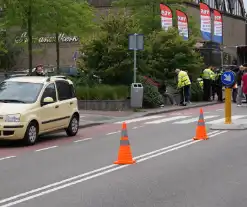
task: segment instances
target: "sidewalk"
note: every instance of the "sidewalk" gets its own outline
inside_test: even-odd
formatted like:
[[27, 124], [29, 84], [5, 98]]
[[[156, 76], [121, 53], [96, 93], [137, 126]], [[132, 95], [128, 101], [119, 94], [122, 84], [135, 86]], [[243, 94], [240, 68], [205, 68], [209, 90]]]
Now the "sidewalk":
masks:
[[162, 108], [150, 109], [143, 109], [138, 112], [128, 111], [108, 111], [80, 110], [80, 128], [84, 128], [103, 124], [112, 123], [128, 119], [132, 119], [141, 117], [145, 116], [149, 116], [159, 114], [172, 112], [187, 109], [206, 106], [212, 105], [219, 104], [218, 102], [197, 102], [199, 103], [194, 103], [184, 107], [185, 106], [166, 106]]

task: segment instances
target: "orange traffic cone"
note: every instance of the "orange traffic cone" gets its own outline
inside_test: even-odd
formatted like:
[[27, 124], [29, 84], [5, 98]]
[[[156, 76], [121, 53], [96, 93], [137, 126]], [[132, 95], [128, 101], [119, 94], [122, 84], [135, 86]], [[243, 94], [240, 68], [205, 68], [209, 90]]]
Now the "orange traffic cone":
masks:
[[207, 134], [206, 129], [204, 118], [203, 111], [204, 110], [200, 109], [200, 114], [199, 119], [197, 124], [196, 135], [193, 139], [196, 140], [207, 140], [208, 138]]
[[116, 164], [120, 164], [118, 165], [129, 164], [133, 164], [137, 162], [134, 159], [133, 161], [131, 150], [130, 143], [128, 138], [127, 129], [127, 127], [125, 121], [122, 125], [122, 129], [120, 143], [119, 151], [118, 156], [118, 160], [113, 163]]

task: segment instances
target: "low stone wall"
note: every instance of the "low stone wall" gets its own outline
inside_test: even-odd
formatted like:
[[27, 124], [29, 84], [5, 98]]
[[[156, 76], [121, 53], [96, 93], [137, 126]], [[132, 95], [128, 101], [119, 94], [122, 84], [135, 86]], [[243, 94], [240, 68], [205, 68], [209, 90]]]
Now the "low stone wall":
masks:
[[80, 110], [94, 110], [111, 111], [122, 111], [130, 109], [130, 100], [128, 99], [124, 100], [78, 100], [78, 106]]

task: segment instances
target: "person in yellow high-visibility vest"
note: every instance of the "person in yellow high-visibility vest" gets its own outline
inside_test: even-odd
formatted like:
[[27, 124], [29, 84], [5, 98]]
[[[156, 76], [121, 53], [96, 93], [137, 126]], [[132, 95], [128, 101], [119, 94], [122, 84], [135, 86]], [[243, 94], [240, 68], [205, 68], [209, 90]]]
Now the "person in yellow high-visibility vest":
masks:
[[203, 89], [203, 79], [201, 78], [197, 78], [197, 82], [199, 83], [201, 89]]
[[189, 92], [191, 83], [190, 79], [188, 75], [185, 71], [178, 69], [175, 70], [175, 71], [178, 76], [178, 82], [177, 86], [180, 91], [180, 105], [185, 106], [186, 106], [189, 101]]
[[203, 70], [202, 78], [203, 80], [203, 90], [204, 94], [203, 95], [203, 100], [206, 101], [211, 101], [212, 87], [212, 82], [215, 78], [215, 76], [214, 71], [213, 73], [214, 68], [215, 67], [211, 66], [210, 67]]

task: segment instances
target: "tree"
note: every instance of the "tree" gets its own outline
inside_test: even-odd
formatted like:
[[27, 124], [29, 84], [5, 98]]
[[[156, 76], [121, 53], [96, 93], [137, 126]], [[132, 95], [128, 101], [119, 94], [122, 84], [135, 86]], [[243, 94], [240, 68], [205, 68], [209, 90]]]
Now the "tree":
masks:
[[[170, 6], [173, 11], [174, 16], [175, 18], [175, 11], [176, 9], [180, 9], [181, 11], [186, 12], [186, 6], [182, 3], [185, 1], [181, 0], [128, 0], [115, 0], [113, 3], [114, 6], [120, 7], [124, 7], [130, 9], [135, 18], [139, 20], [141, 29], [143, 30], [144, 34], [148, 34], [155, 30], [161, 30], [160, 9], [159, 7], [160, 3], [164, 3]], [[199, 31], [198, 27], [195, 23], [194, 19], [192, 16], [188, 15], [189, 21], [189, 27], [193, 34], [195, 36], [199, 35]], [[175, 26], [176, 24], [176, 18], [173, 19], [173, 22]]]
[[85, 42], [82, 42], [82, 47], [81, 52], [86, 53], [80, 60], [80, 65], [85, 72], [91, 74], [93, 73], [98, 76], [103, 80], [103, 83], [110, 84], [130, 84], [133, 80], [132, 81], [133, 73], [133, 52], [128, 50], [128, 34], [137, 32], [141, 31], [138, 25], [138, 21], [135, 20], [132, 15], [128, 15], [123, 9], [120, 12], [114, 13], [102, 18], [99, 31], [97, 35], [90, 40], [86, 40]]
[[183, 70], [186, 70], [196, 76], [200, 74], [203, 63], [202, 57], [195, 50], [194, 46], [196, 42], [192, 37], [189, 41], [184, 41], [182, 37], [178, 33], [176, 29], [172, 28], [167, 31], [155, 31], [148, 37], [146, 45], [146, 51], [148, 55], [147, 62], [147, 68], [150, 68], [149, 73], [157, 78], [164, 79], [165, 69], [166, 69], [174, 75], [174, 71], [177, 67]]
[[[74, 30], [77, 23], [77, 32], [80, 28], [84, 29], [89, 27], [89, 21], [92, 17], [92, 12], [88, 4], [85, 3], [85, 1], [67, 0], [59, 0], [55, 1], [49, 0], [15, 0], [9, 1], [5, 0], [1, 0], [0, 3], [6, 7], [4, 17], [4, 28], [10, 29], [14, 27], [18, 27], [23, 30], [27, 31], [28, 41], [29, 65], [29, 72], [32, 73], [32, 45], [34, 40], [33, 36], [38, 34], [41, 32], [50, 32], [56, 34], [56, 38], [58, 39], [58, 33], [60, 32], [69, 31], [69, 28]], [[59, 60], [59, 52], [58, 54], [58, 62]]]
[[[133, 72], [133, 51], [128, 51], [128, 34], [142, 32], [139, 26], [139, 22], [134, 17], [122, 11], [116, 14], [111, 14], [103, 19], [98, 35], [90, 40], [88, 40], [83, 44], [81, 50], [86, 54], [80, 60], [80, 65], [84, 71], [95, 74], [103, 79], [103, 83], [110, 84], [129, 84], [132, 82]], [[162, 80], [165, 78], [165, 73], [164, 68], [171, 72], [178, 68], [190, 71], [199, 71], [202, 61], [199, 54], [194, 51], [195, 40], [192, 38], [185, 42], [176, 29], [172, 28], [168, 31], [155, 31], [145, 37], [145, 42], [144, 51], [138, 51], [138, 69], [137, 71], [139, 75], [150, 75]]]
[[16, 61], [18, 56], [19, 56], [23, 49], [23, 46], [19, 44], [15, 44], [15, 33], [11, 32], [12, 33], [7, 33], [7, 31], [3, 31], [0, 33], [0, 37], [2, 41], [1, 43], [0, 50], [0, 67], [5, 69], [6, 71], [16, 65]]
[[59, 33], [64, 33], [68, 35], [74, 35], [79, 36], [87, 33], [93, 30], [94, 26], [93, 22], [94, 14], [92, 7], [86, 1], [66, 0], [59, 0], [55, 1], [49, 1], [49, 8], [46, 13], [43, 13], [43, 17], [44, 21], [41, 21], [43, 25], [40, 30], [46, 33], [55, 34], [56, 45], [57, 63], [57, 73], [59, 73], [59, 61], [60, 57], [59, 48]]
[[0, 3], [5, 7], [3, 19], [4, 23], [4, 27], [6, 30], [10, 30], [17, 27], [21, 30], [21, 29], [27, 31], [28, 41], [29, 64], [29, 71], [31, 74], [32, 70], [32, 55], [33, 31], [38, 28], [38, 23], [43, 20], [39, 18], [40, 14], [45, 11], [46, 6], [48, 0], [15, 0], [9, 1], [5, 0], [1, 0]]

